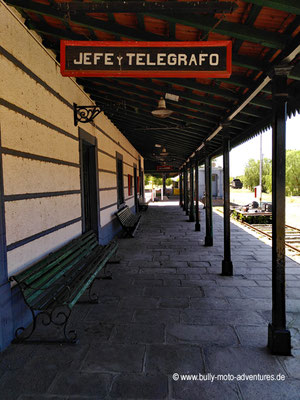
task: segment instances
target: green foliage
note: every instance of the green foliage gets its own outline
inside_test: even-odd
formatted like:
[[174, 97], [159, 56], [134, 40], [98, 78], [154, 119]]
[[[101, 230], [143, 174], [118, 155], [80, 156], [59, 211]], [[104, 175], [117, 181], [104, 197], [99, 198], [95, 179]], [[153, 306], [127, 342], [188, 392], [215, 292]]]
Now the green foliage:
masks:
[[300, 194], [300, 151], [298, 150], [287, 150], [286, 155], [286, 195], [289, 196], [293, 195], [294, 196], [299, 196]]
[[[300, 150], [287, 150], [286, 155], [286, 196], [300, 196]], [[259, 161], [255, 161], [254, 159], [250, 159], [247, 164], [245, 170], [245, 174], [243, 178], [240, 178], [244, 184], [244, 186], [252, 190], [254, 187], [259, 185]], [[263, 192], [272, 192], [272, 161], [266, 158], [263, 160], [262, 183], [262, 188]]]
[[146, 187], [150, 182], [152, 177], [150, 174], [145, 174], [145, 183]]
[[244, 215], [237, 210], [233, 210], [231, 214], [232, 217], [241, 222], [245, 222], [249, 224], [268, 224], [272, 223], [272, 217], [270, 216], [260, 215], [254, 214], [256, 215]]
[[171, 186], [173, 182], [171, 178], [167, 178], [166, 181], [166, 186]]
[[[245, 174], [243, 180], [244, 186], [253, 191], [254, 187], [259, 185], [259, 175], [260, 161], [255, 161], [254, 159], [250, 159], [247, 164], [245, 170]], [[267, 192], [271, 191], [272, 183], [271, 185], [272, 177], [271, 179], [272, 169], [272, 162], [269, 158], [264, 158], [263, 162], [262, 175], [262, 188], [263, 192]]]
[[[156, 186], [162, 186], [163, 182], [163, 180], [161, 176], [153, 176], [149, 174], [145, 174], [145, 185], [148, 185], [152, 180], [152, 183]], [[171, 186], [173, 182], [171, 178], [167, 178], [166, 181], [166, 186]]]
[[152, 177], [152, 181], [154, 185], [159, 186], [163, 185], [162, 184], [162, 177], [154, 176], [156, 177]]

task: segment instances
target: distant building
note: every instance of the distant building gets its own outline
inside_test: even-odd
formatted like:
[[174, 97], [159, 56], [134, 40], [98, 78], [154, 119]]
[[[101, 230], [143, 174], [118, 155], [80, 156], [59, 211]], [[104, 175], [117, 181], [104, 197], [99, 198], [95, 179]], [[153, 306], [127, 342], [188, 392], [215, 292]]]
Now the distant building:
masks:
[[[212, 197], [215, 198], [223, 198], [223, 168], [221, 167], [217, 167], [212, 164]], [[199, 167], [199, 196], [200, 200], [204, 195], [205, 191], [205, 171], [204, 167]]]

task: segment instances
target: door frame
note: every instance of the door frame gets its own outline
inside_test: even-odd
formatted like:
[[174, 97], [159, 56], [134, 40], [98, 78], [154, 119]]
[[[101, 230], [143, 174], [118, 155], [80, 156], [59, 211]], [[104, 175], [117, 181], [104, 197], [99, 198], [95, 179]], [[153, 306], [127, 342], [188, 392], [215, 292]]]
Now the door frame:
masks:
[[84, 180], [83, 167], [83, 142], [85, 142], [92, 147], [94, 147], [95, 159], [95, 179], [96, 203], [96, 207], [94, 212], [94, 216], [92, 216], [92, 221], [94, 217], [98, 223], [92, 224], [92, 229], [96, 234], [99, 242], [100, 231], [101, 227], [100, 222], [100, 211], [99, 188], [99, 180], [98, 157], [98, 143], [97, 138], [83, 130], [82, 128], [79, 128], [79, 145], [80, 167], [80, 177], [81, 199], [82, 221], [82, 230], [83, 234], [86, 231], [85, 226], [85, 219], [84, 188], [84, 183], [83, 178]]

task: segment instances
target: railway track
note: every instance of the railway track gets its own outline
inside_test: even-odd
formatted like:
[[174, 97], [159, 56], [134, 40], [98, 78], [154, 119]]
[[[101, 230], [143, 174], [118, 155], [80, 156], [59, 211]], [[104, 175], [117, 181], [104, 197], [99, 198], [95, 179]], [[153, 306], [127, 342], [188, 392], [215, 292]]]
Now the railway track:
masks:
[[[300, 229], [293, 227], [289, 225], [285, 225], [285, 236], [286, 242], [285, 240], [286, 247], [287, 247], [299, 253], [300, 253]], [[245, 222], [241, 223], [247, 227], [266, 236], [271, 239], [272, 239], [272, 225], [270, 224], [249, 224]]]

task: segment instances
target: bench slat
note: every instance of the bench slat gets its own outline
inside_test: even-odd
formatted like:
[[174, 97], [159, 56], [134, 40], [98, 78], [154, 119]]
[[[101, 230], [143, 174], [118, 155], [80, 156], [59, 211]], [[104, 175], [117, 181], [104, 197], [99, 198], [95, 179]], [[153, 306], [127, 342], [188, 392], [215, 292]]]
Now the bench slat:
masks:
[[77, 249], [73, 253], [68, 252], [62, 261], [58, 260], [52, 263], [45, 269], [44, 273], [41, 271], [39, 269], [35, 281], [32, 274], [30, 281], [23, 282], [23, 283], [31, 286], [27, 289], [24, 289], [24, 294], [26, 301], [30, 304], [32, 300], [40, 294], [44, 290], [55, 282], [67, 269], [72, 267], [76, 262], [87, 254], [98, 244], [94, 240], [90, 241], [83, 246]]

